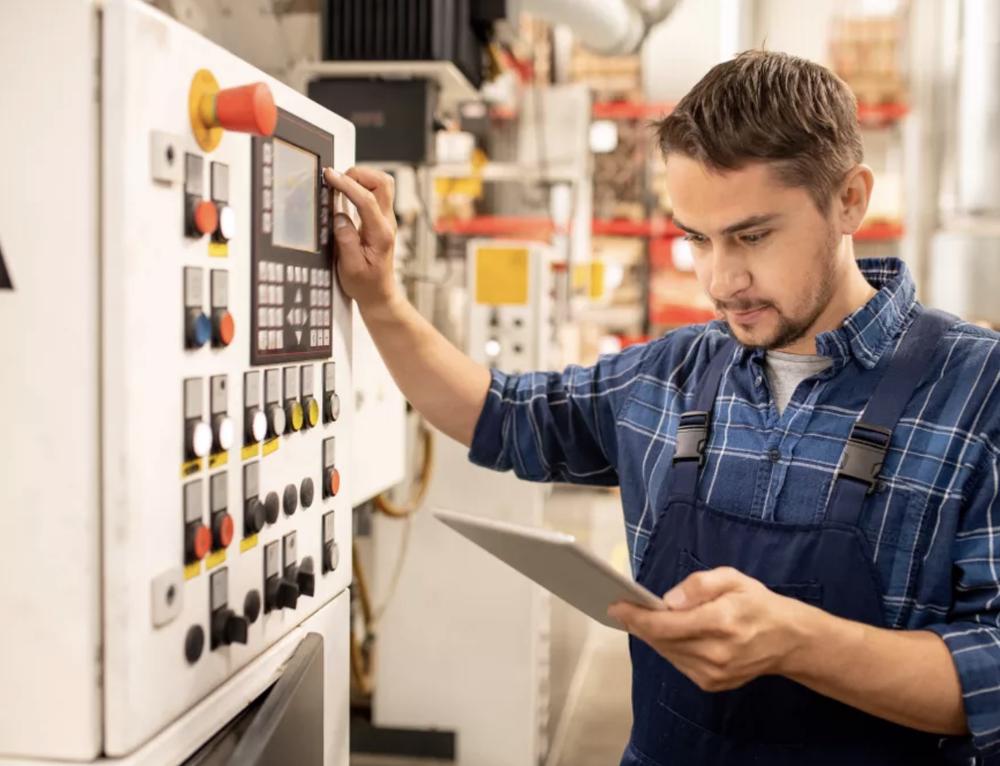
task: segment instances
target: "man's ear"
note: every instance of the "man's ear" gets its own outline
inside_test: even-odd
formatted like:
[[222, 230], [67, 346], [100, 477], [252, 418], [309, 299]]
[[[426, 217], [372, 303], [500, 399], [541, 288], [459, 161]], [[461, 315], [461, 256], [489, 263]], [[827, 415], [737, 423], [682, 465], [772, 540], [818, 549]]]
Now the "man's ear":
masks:
[[867, 165], [859, 164], [850, 171], [840, 185], [837, 200], [840, 227], [843, 234], [852, 235], [857, 231], [865, 217], [870, 202], [874, 181], [872, 170]]

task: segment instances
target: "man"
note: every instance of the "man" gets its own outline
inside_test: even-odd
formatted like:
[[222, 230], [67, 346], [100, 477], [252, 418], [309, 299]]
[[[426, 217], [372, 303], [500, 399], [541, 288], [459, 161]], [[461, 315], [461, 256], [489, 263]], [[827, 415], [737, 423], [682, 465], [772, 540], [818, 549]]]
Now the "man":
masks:
[[713, 68], [658, 126], [676, 220], [693, 247], [697, 277], [719, 311], [719, 321], [678, 330], [585, 368], [513, 376], [486, 370], [449, 345], [399, 294], [392, 277], [392, 181], [367, 169], [325, 177], [361, 211], [360, 232], [342, 215], [335, 222], [341, 284], [354, 299], [392, 374], [411, 403], [442, 431], [469, 446], [472, 461], [531, 480], [620, 485], [634, 572], [641, 583], [666, 596], [669, 612], [616, 604], [609, 610], [632, 634], [634, 724], [622, 764], [921, 764], [989, 762], [1000, 750], [1000, 351], [997, 334], [921, 308], [911, 277], [900, 260], [855, 261], [851, 237], [863, 220], [873, 187], [873, 173], [863, 164], [854, 97], [837, 77], [818, 65], [778, 53], [750, 52]]

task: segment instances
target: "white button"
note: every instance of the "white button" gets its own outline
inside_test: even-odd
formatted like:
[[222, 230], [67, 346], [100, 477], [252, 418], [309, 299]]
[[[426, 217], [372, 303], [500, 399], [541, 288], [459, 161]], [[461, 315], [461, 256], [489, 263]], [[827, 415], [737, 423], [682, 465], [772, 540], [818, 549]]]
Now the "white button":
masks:
[[323, 295], [323, 304], [325, 307], [329, 307], [331, 303], [331, 300], [329, 291], [324, 291], [322, 295]]
[[267, 286], [263, 284], [258, 284], [258, 304], [262, 305], [266, 305], [268, 301], [269, 294], [268, 293]]
[[199, 458], [206, 456], [210, 451], [212, 444], [212, 431], [208, 424], [203, 421], [199, 421], [194, 425], [191, 437], [191, 446], [193, 454]]
[[272, 190], [269, 188], [264, 188], [262, 196], [262, 209], [270, 211], [272, 208]]
[[222, 451], [229, 450], [233, 443], [234, 435], [234, 425], [232, 419], [225, 417], [218, 421], [217, 426], [216, 440], [217, 444]]
[[275, 289], [277, 290], [276, 295], [276, 300], [275, 302], [279, 305], [284, 306], [284, 286], [279, 286]]
[[265, 436], [267, 429], [267, 418], [263, 411], [258, 409], [254, 413], [251, 424], [252, 434], [253, 437], [256, 442], [262, 442]]
[[258, 327], [268, 327], [268, 309], [261, 306], [258, 310]]
[[264, 187], [271, 187], [273, 178], [272, 173], [272, 167], [265, 165], [262, 169], [262, 179]]
[[276, 328], [281, 327], [282, 323], [281, 316], [281, 308], [274, 308], [270, 310], [270, 326]]
[[331, 313], [327, 308], [323, 312], [323, 324], [328, 327], [329, 327], [331, 320]]
[[219, 214], [219, 223], [218, 221], [219, 232], [226, 240], [230, 240], [235, 235], [236, 227], [236, 217], [235, 212], [231, 206], [224, 205]]
[[258, 348], [261, 350], [268, 350], [268, 331], [264, 330], [260, 330], [258, 334]]
[[265, 164], [271, 164], [272, 160], [272, 152], [273, 150], [271, 142], [264, 142], [262, 149], [262, 162]]
[[317, 346], [317, 330], [313, 329], [310, 332], [310, 346]]
[[280, 330], [269, 330], [269, 340], [272, 349], [280, 349], [282, 345], [282, 335]]
[[322, 287], [330, 287], [331, 272], [323, 270], [322, 275]]
[[270, 211], [264, 210], [261, 215], [261, 226], [263, 233], [270, 234], [272, 230], [272, 217]]

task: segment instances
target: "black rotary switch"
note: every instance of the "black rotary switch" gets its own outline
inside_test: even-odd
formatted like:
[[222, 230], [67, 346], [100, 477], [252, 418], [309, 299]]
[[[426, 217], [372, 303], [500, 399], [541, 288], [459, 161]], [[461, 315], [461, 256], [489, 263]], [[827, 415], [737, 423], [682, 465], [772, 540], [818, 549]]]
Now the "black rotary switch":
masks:
[[278, 520], [280, 511], [280, 500], [277, 492], [269, 492], [266, 497], [264, 504], [266, 521], [270, 524], [274, 524]]
[[265, 603], [266, 611], [288, 608], [293, 610], [296, 606], [300, 590], [296, 584], [275, 575], [268, 580], [265, 590]]
[[265, 508], [258, 498], [253, 498], [247, 501], [244, 519], [244, 535], [247, 536], [259, 533], [264, 527], [266, 521]]
[[313, 480], [308, 477], [303, 479], [300, 485], [300, 500], [303, 508], [309, 508], [313, 503], [315, 495], [315, 489]]
[[214, 611], [212, 618], [212, 648], [233, 643], [247, 644], [249, 621], [244, 617], [239, 616], [231, 609], [223, 607]]
[[298, 507], [298, 490], [294, 484], [288, 484], [283, 491], [283, 505], [284, 513], [289, 516], [295, 513]]
[[262, 608], [260, 593], [255, 589], [248, 592], [245, 598], [244, 605], [244, 615], [250, 624], [255, 623], [260, 614]]
[[314, 596], [315, 590], [315, 574], [313, 570], [312, 557], [305, 557], [298, 570], [296, 579], [301, 595], [308, 597]]

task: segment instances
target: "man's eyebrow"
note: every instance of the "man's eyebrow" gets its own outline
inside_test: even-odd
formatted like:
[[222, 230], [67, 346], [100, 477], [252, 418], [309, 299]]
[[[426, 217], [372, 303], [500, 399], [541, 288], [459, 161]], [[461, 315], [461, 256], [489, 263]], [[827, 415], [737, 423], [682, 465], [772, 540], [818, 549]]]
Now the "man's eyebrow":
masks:
[[[752, 216], [732, 224], [721, 231], [722, 236], [727, 236], [738, 233], [744, 230], [771, 223], [781, 217], [776, 213], [771, 213]], [[686, 233], [700, 236], [704, 236], [702, 233], [686, 225], [676, 218], [673, 218], [673, 224]]]

